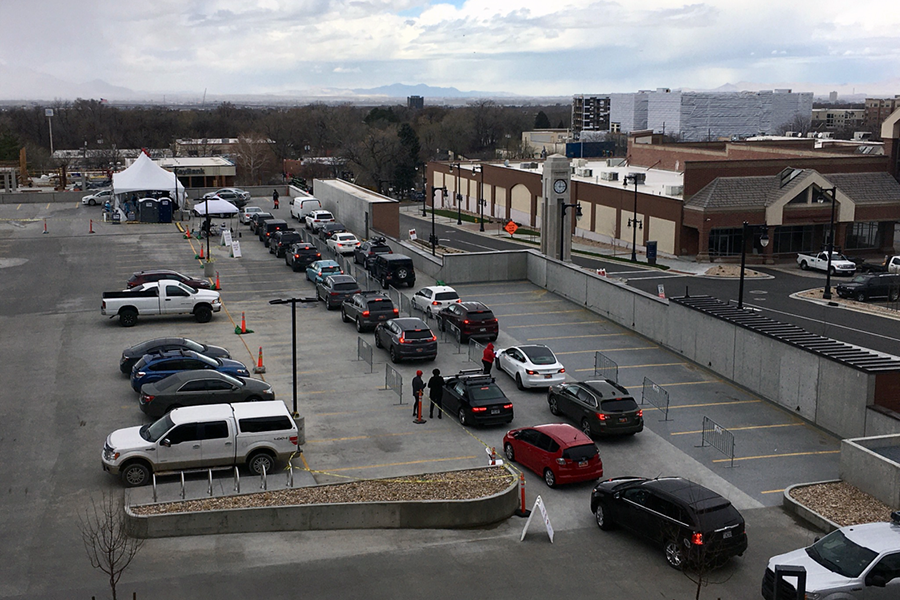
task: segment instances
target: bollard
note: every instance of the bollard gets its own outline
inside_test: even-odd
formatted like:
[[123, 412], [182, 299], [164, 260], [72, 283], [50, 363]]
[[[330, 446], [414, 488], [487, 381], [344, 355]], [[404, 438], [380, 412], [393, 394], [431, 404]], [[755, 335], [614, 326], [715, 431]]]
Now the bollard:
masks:
[[47, 222], [45, 218], [43, 221], [43, 234], [48, 234]]
[[91, 218], [89, 228], [89, 233], [91, 234], [95, 233], [93, 229], [93, 221]]
[[416, 424], [422, 424], [426, 422], [422, 417], [422, 398], [423, 394], [421, 390], [417, 394], [417, 413], [416, 418], [413, 422]]
[[525, 487], [525, 478], [524, 473], [520, 473], [520, 493], [521, 503], [520, 508], [516, 510], [515, 515], [521, 517], [527, 517], [530, 515], [531, 511], [526, 508]]

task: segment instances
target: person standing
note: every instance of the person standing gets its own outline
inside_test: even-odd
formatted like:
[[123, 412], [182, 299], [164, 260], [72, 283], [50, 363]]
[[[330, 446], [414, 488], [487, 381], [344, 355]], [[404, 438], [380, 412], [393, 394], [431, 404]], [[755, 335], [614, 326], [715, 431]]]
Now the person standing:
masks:
[[483, 365], [483, 372], [486, 374], [490, 374], [495, 359], [495, 355], [493, 343], [489, 342], [485, 348], [483, 355], [482, 361]]
[[423, 373], [421, 370], [417, 370], [416, 375], [412, 381], [412, 389], [414, 398], [413, 407], [413, 416], [416, 417], [419, 415], [419, 410], [421, 410], [421, 403], [424, 390], [426, 386], [422, 378]]
[[274, 189], [272, 197], [273, 197], [274, 210], [279, 208], [279, 194], [277, 190], [278, 189]]
[[441, 405], [444, 380], [440, 373], [439, 369], [435, 368], [433, 371], [433, 375], [429, 380], [427, 385], [429, 390], [430, 401], [429, 418], [433, 418], [433, 413], [436, 406], [438, 413], [438, 419], [442, 419], [442, 410]]

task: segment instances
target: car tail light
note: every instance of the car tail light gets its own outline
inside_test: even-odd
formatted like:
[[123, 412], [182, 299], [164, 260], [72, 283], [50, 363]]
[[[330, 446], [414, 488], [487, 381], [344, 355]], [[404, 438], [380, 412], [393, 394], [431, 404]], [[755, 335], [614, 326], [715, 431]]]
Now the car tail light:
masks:
[[454, 301], [457, 303], [461, 303], [461, 298], [460, 300], [459, 298]]
[[562, 369], [559, 369], [558, 373], [565, 373], [565, 368], [560, 368]]
[[639, 409], [637, 413], [637, 417], [643, 417], [643, 410], [641, 409]]
[[691, 543], [698, 546], [703, 545], [703, 534], [699, 532], [695, 532], [694, 534], [693, 532], [691, 539]]
[[294, 259], [299, 259], [299, 254], [295, 254], [294, 257]]
[[463, 324], [469, 325], [467, 324], [469, 324], [469, 320], [468, 319], [464, 319], [466, 320], [463, 320]]
[[568, 461], [564, 458], [557, 458], [556, 461], [557, 464], [561, 465], [565, 465], [567, 462]]
[[399, 338], [398, 342], [401, 344], [403, 344], [408, 343], [405, 338], [401, 335]]
[[512, 409], [513, 407], [512, 403], [506, 403], [508, 404], [504, 404], [503, 407], [505, 409]]
[[601, 422], [607, 420], [609, 416], [603, 413], [596, 413], [596, 414], [598, 418]]
[[432, 301], [432, 303], [430, 303], [434, 306], [439, 306], [440, 304], [440, 302], [438, 301]]
[[105, 309], [106, 308], [106, 304], [104, 299], [101, 304], [101, 308]]
[[321, 254], [317, 252], [316, 255], [317, 258], [320, 258], [321, 256]]
[[432, 335], [432, 337], [430, 341], [434, 342], [437, 339], [435, 335]]
[[536, 373], [536, 371], [532, 370], [526, 370], [526, 373], [529, 375], [535, 375]]
[[398, 315], [399, 315], [399, 310], [396, 308], [393, 309], [393, 314]]
[[298, 436], [290, 436], [289, 439], [292, 445], [298, 445]]
[[369, 317], [370, 315], [370, 311], [368, 310], [366, 310], [362, 312], [362, 316], [365, 317]]
[[473, 407], [471, 408], [472, 412], [484, 412], [488, 409], [485, 407]]
[[141, 400], [142, 402], [146, 404], [151, 402], [154, 400], [155, 396], [142, 393]]
[[140, 371], [136, 373], [137, 378], [138, 377], [143, 377], [148, 373]]
[[498, 321], [498, 319], [496, 318], [494, 318], [489, 321], [489, 322], [493, 323], [497, 323]]
[[329, 296], [336, 296], [339, 294], [336, 292], [330, 292]]

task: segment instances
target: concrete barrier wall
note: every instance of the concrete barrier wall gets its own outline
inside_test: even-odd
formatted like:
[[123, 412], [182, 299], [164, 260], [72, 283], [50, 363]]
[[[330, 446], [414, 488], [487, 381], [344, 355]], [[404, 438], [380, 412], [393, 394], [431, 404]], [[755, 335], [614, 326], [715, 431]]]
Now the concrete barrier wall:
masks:
[[126, 507], [126, 525], [129, 535], [140, 538], [158, 538], [179, 536], [282, 531], [303, 531], [345, 529], [436, 528], [440, 529], [478, 527], [492, 524], [510, 518], [519, 506], [518, 493], [518, 481], [512, 477], [510, 486], [501, 493], [482, 499], [466, 500], [316, 504], [147, 515], [136, 515], [130, 507]]
[[84, 196], [92, 192], [81, 192], [65, 191], [61, 192], [51, 191], [33, 191], [35, 192], [4, 193], [0, 194], [0, 204], [16, 204], [61, 203], [79, 203]]
[[865, 373], [823, 357], [819, 357], [817, 388], [817, 394], [813, 396], [811, 389], [807, 393], [809, 397], [803, 398], [804, 406], [815, 406], [816, 415], [813, 421], [828, 430], [848, 438], [866, 435], [866, 420], [867, 406], [871, 404], [874, 397], [875, 375]]
[[868, 493], [894, 509], [900, 509], [900, 464], [877, 453], [876, 449], [892, 448], [896, 451], [900, 451], [900, 434], [882, 436], [841, 440], [840, 475], [841, 479]]
[[866, 421], [865, 436], [874, 436], [894, 434], [900, 434], [900, 417], [891, 411], [886, 413], [874, 406], [868, 406], [866, 412]]
[[319, 199], [324, 209], [328, 210], [334, 214], [337, 221], [342, 223], [361, 238], [366, 237], [366, 231], [370, 237], [376, 228], [373, 205], [378, 205], [379, 219], [383, 224], [379, 231], [395, 238], [398, 234], [395, 223], [399, 223], [399, 202], [342, 180], [322, 180], [316, 179], [313, 183], [315, 198]]

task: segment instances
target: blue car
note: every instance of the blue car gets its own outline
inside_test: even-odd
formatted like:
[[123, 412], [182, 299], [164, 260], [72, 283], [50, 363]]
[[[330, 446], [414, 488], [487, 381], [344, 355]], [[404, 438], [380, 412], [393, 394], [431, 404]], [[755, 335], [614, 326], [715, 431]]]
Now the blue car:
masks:
[[244, 364], [238, 361], [224, 358], [214, 358], [202, 355], [190, 350], [175, 350], [159, 353], [147, 354], [139, 361], [134, 366], [131, 373], [131, 385], [135, 392], [140, 393], [142, 385], [162, 380], [174, 373], [189, 370], [209, 369], [237, 377], [249, 377], [250, 373]]
[[321, 282], [325, 276], [335, 274], [344, 274], [339, 264], [333, 260], [319, 260], [310, 264], [306, 270], [306, 278], [310, 281], [317, 284]]

